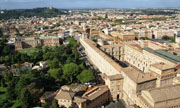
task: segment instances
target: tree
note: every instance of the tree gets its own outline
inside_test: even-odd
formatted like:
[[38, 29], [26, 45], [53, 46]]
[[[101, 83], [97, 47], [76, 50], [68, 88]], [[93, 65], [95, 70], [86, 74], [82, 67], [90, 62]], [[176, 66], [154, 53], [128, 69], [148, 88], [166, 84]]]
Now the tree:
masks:
[[41, 105], [43, 106], [41, 107], [45, 108], [49, 108], [48, 104], [46, 103]]
[[63, 74], [69, 79], [71, 83], [73, 82], [73, 78], [78, 74], [79, 70], [79, 69], [78, 65], [74, 63], [69, 63], [71, 64], [65, 64], [63, 68]]
[[170, 40], [170, 37], [166, 35], [161, 38], [164, 40]]
[[175, 42], [175, 38], [173, 37], [170, 38], [171, 42]]
[[54, 99], [52, 102], [52, 106], [51, 104], [50, 108], [59, 108], [57, 101], [57, 100]]
[[84, 62], [82, 62], [79, 66], [81, 70], [84, 70], [85, 68]]
[[51, 69], [54, 68], [58, 68], [60, 63], [59, 63], [58, 59], [52, 59], [54, 60], [50, 60], [46, 63], [48, 63], [48, 67], [49, 65]]
[[5, 80], [1, 79], [1, 87], [4, 87], [5, 83], [4, 85], [4, 81]]
[[20, 101], [22, 108], [27, 108], [34, 107], [34, 105], [32, 97], [30, 93], [27, 88], [24, 88], [21, 93], [20, 97]]
[[32, 83], [28, 85], [27, 88], [30, 94], [31, 94], [31, 98], [33, 99], [33, 103], [37, 104], [38, 103], [40, 98], [42, 95], [44, 91], [44, 89], [43, 88], [39, 88], [37, 84], [36, 83]]
[[67, 38], [69, 41], [69, 45], [73, 46], [73, 47], [77, 48], [78, 46], [77, 42], [74, 40], [75, 39], [69, 36]]
[[140, 37], [141, 40], [149, 40], [149, 38], [147, 37]]
[[83, 70], [77, 77], [78, 80], [83, 83], [88, 82], [94, 79], [93, 72], [90, 70]]
[[0, 28], [0, 37], [4, 36], [3, 35], [2, 28]]
[[43, 54], [43, 59], [46, 60], [53, 58], [52, 57], [51, 52], [46, 52], [48, 53]]
[[14, 78], [8, 83], [7, 92], [7, 98], [11, 99], [15, 99], [16, 95], [17, 96], [15, 91], [16, 85], [17, 82], [15, 78]]
[[77, 48], [74, 47], [73, 51], [75, 62], [78, 60], [79, 56]]
[[7, 72], [4, 76], [4, 80], [7, 82], [11, 81], [13, 77], [13, 75], [9, 70], [8, 73]]
[[11, 50], [10, 46], [6, 46], [8, 45], [4, 46], [3, 51], [2, 51], [4, 55], [6, 55], [10, 53], [11, 51]]
[[60, 71], [61, 73], [61, 69], [57, 68], [55, 69], [50, 69], [48, 72], [48, 74], [52, 77], [57, 80], [60, 78], [61, 74]]

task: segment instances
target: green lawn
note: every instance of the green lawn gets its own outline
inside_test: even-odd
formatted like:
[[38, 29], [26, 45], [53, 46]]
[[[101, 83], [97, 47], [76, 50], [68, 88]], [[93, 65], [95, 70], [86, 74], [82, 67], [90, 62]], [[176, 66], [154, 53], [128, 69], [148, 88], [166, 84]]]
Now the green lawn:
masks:
[[25, 53], [24, 54], [30, 53], [30, 54], [38, 51], [38, 49], [36, 48], [28, 48], [24, 49], [18, 51], [21, 53]]
[[[18, 50], [20, 53], [27, 54], [31, 54], [38, 51], [38, 49], [36, 48], [24, 48], [26, 49]], [[56, 46], [49, 46], [50, 49], [52, 49], [56, 48]]]
[[7, 88], [3, 87], [0, 87], [0, 92], [6, 92]]

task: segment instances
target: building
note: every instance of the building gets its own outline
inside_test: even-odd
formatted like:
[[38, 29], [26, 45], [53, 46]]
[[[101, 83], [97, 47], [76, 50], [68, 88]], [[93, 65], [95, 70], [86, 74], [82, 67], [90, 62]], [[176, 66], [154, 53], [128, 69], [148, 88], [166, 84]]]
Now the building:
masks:
[[[143, 90], [147, 90], [155, 88], [159, 88], [169, 86], [174, 84], [174, 78], [176, 78], [177, 71], [176, 67], [180, 62], [180, 57], [172, 54], [168, 52], [164, 46], [162, 46], [158, 47], [158, 49], [154, 49], [148, 48], [148, 46], [145, 42], [145, 45], [142, 45], [136, 41], [134, 42], [124, 42], [120, 44], [114, 45], [103, 45], [99, 47], [96, 42], [91, 41], [90, 39], [84, 38], [80, 38], [80, 42], [85, 49], [85, 52], [92, 63], [94, 65], [103, 73], [101, 75], [104, 80], [104, 82], [108, 87], [110, 91], [111, 95], [111, 99], [116, 100], [119, 96], [125, 101], [126, 105], [130, 105], [131, 106], [135, 104], [139, 101], [138, 97], [141, 93]], [[128, 65], [124, 67], [119, 63], [118, 64], [118, 60], [124, 63], [128, 63]], [[120, 74], [122, 77], [117, 78]], [[115, 90], [117, 92], [112, 92]], [[118, 90], [119, 88], [120, 92]], [[113, 85], [114, 82], [114, 87]]]
[[123, 50], [123, 45], [121, 44], [117, 44], [119, 45], [105, 45], [99, 48], [103, 51], [103, 52], [110, 56], [114, 59], [123, 61], [123, 57], [124, 59], [123, 55], [124, 57], [123, 53], [124, 55]]
[[44, 46], [60, 46], [60, 38], [56, 36], [42, 36], [38, 37], [25, 37], [18, 39], [17, 40], [15, 43], [15, 49], [18, 50], [26, 48], [33, 48], [39, 45]]
[[96, 108], [100, 107], [104, 104], [105, 104], [110, 101], [110, 93], [108, 87], [103, 85], [104, 86], [96, 86], [91, 89], [88, 91], [84, 93], [82, 97], [86, 99], [87, 99], [87, 108]]
[[137, 101], [137, 94], [139, 94], [142, 90], [146, 90], [151, 88], [155, 88], [156, 86], [156, 81], [157, 77], [150, 73], [144, 73], [141, 71], [133, 67], [129, 67], [122, 70], [124, 71], [122, 73], [123, 77], [123, 99], [127, 105], [132, 105], [136, 103]]
[[123, 41], [132, 40], [138, 40], [139, 36], [138, 38], [138, 34], [132, 33], [123, 33], [115, 32], [111, 32], [111, 34], [113, 37], [117, 37], [119, 39]]
[[74, 92], [70, 89], [66, 87], [61, 88], [58, 92], [55, 97], [56, 100], [58, 100], [59, 107], [72, 108], [96, 108], [102, 106], [104, 104], [105, 104], [110, 101], [110, 95], [109, 90], [107, 86], [101, 85], [103, 86], [95, 86], [91, 88], [88, 89], [82, 96], [78, 96], [77, 93], [78, 92]]
[[174, 78], [175, 78], [177, 73], [175, 67], [175, 65], [166, 64], [161, 62], [161, 63], [152, 64], [149, 69], [150, 72], [157, 76], [157, 81], [156, 85], [157, 87], [161, 87], [169, 85], [172, 85], [173, 83]]
[[179, 94], [180, 89], [180, 85], [178, 84], [179, 85], [174, 85], [158, 88], [151, 89], [142, 91], [140, 95], [138, 96], [138, 100], [140, 100], [136, 103], [142, 108], [179, 108], [180, 106], [180, 92]]
[[33, 65], [33, 63], [25, 62], [22, 64], [15, 64], [11, 66], [12, 68], [12, 70], [11, 70], [14, 76], [18, 76], [20, 71], [29, 70], [27, 69], [32, 69]]
[[164, 36], [174, 37], [174, 33], [175, 35], [174, 31], [168, 30], [153, 30], [153, 37], [151, 38], [156, 39], [160, 39]]
[[62, 108], [60, 107], [71, 108], [86, 108], [86, 99], [79, 97], [75, 96], [75, 92], [70, 91], [72, 90], [67, 91], [69, 90], [65, 90], [61, 89], [62, 90], [58, 90], [60, 91], [56, 94], [55, 99], [58, 100], [59, 107]]
[[107, 85], [110, 91], [112, 101], [113, 100], [117, 100], [122, 99], [123, 93], [123, 78], [121, 74], [114, 75], [108, 76], [105, 74], [101, 74], [101, 76], [105, 83], [105, 85]]
[[51, 103], [57, 93], [58, 92], [46, 92], [41, 96], [40, 101], [42, 104], [49, 103]]

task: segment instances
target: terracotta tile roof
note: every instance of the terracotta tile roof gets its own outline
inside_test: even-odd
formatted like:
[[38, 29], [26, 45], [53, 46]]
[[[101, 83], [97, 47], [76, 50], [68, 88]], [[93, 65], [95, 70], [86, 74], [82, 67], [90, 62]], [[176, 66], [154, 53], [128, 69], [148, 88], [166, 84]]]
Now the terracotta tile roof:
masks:
[[75, 95], [75, 93], [71, 91], [60, 90], [55, 97], [56, 99], [60, 99], [73, 100], [73, 99]]
[[92, 89], [86, 92], [82, 97], [88, 99], [89, 100], [93, 100], [103, 94], [109, 90], [107, 86], [97, 86]]

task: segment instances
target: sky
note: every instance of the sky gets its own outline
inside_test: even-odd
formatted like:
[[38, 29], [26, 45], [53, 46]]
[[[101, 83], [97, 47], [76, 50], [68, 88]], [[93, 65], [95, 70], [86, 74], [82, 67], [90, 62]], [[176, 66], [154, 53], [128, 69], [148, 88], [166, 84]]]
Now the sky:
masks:
[[67, 9], [72, 8], [163, 8], [176, 7], [174, 8], [180, 7], [180, 0], [0, 0], [0, 9], [26, 9], [40, 7], [51, 7]]

